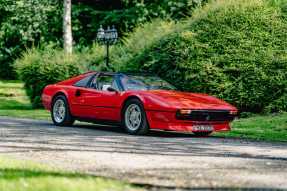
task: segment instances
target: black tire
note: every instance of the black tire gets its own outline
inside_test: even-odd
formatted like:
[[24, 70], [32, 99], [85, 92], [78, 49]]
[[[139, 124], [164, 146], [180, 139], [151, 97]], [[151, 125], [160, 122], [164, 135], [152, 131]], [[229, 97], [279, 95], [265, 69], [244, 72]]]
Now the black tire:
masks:
[[194, 136], [201, 137], [205, 137], [209, 136], [212, 132], [192, 132], [196, 135]]
[[[57, 126], [72, 126], [75, 121], [76, 120], [72, 117], [67, 99], [64, 95], [58, 95], [53, 99], [51, 111], [51, 117], [53, 121], [53, 123]], [[56, 119], [54, 112], [55, 107], [54, 109], [55, 103], [58, 101], [62, 101], [64, 103], [65, 113], [63, 119], [60, 121]]]
[[[149, 126], [146, 115], [143, 105], [141, 101], [135, 98], [128, 100], [125, 104], [122, 111], [122, 125], [127, 133], [133, 135], [144, 135], [148, 133], [149, 131]], [[136, 105], [139, 107], [141, 115], [141, 119], [139, 127], [135, 129], [130, 129], [127, 121], [126, 120], [126, 115], [127, 109], [132, 105]]]

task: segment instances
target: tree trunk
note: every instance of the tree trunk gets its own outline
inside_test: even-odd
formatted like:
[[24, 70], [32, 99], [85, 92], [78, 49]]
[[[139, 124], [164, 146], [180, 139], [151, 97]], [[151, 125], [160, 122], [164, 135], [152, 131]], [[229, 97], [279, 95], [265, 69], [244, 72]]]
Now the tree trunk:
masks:
[[71, 0], [64, 0], [64, 7], [63, 24], [64, 42], [64, 49], [66, 53], [71, 54], [72, 52], [72, 45], [73, 41], [72, 34], [71, 17], [71, 6], [72, 8]]

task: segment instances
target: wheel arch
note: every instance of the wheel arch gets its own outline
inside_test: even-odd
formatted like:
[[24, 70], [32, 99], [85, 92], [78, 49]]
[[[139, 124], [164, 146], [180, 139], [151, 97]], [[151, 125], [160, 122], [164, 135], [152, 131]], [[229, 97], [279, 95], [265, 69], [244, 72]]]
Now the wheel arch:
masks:
[[144, 107], [144, 102], [142, 98], [140, 96], [133, 95], [129, 96], [125, 99], [121, 105], [121, 121], [124, 113], [124, 108], [127, 102], [132, 99], [136, 99], [140, 101], [143, 105]]
[[[62, 91], [57, 91], [59, 92], [56, 92], [53, 96], [51, 100], [51, 104], [50, 105], [52, 109], [52, 105], [54, 102], [55, 98], [61, 95], [66, 97], [67, 101], [68, 101], [68, 98], [66, 94]], [[68, 102], [68, 103], [69, 103], [70, 102]]]
[[[145, 103], [144, 97], [136, 95], [130, 95], [123, 101], [121, 109], [121, 123], [122, 127], [124, 127], [129, 134], [133, 134], [142, 135], [147, 134], [150, 128], [150, 122], [146, 112]], [[134, 99], [138, 100], [141, 104], [143, 108], [143, 113], [145, 120], [141, 122], [142, 124], [142, 126], [135, 132], [130, 132], [130, 130], [127, 130], [127, 127], [125, 127], [124, 117], [125, 113], [124, 114], [125, 106], [126, 106], [128, 101]]]

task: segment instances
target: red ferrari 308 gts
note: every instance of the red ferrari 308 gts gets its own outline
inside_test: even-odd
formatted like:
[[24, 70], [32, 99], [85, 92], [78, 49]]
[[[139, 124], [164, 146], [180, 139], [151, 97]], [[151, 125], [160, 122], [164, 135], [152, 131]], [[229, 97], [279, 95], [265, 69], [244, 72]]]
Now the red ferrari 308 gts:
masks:
[[204, 136], [216, 131], [226, 131], [230, 130], [230, 122], [234, 119], [237, 114], [237, 109], [233, 106], [219, 99], [205, 94], [182, 92], [178, 91], [170, 84], [156, 76], [119, 73], [99, 72], [91, 72], [51, 85], [46, 86], [43, 92], [42, 97], [43, 104], [46, 109], [50, 110], [52, 119], [55, 125], [60, 126], [70, 126], [76, 120], [108, 124], [117, 124], [123, 126], [128, 134], [145, 134], [151, 129], [185, 132], [192, 132], [198, 135]]

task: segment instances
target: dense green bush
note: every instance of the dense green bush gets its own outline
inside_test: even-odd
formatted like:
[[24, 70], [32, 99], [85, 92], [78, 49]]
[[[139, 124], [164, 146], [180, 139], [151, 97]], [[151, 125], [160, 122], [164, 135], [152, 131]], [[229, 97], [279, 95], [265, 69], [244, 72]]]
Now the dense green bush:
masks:
[[[133, 41], [133, 47], [144, 47], [136, 52], [131, 51], [129, 44], [119, 48], [115, 48], [113, 54], [112, 58], [113, 63], [119, 64], [118, 70], [139, 70], [152, 72], [157, 74], [171, 82], [181, 89], [196, 92], [205, 92], [217, 96], [226, 100], [235, 105], [243, 111], [255, 112], [272, 111], [286, 111], [287, 65], [287, 23], [282, 3], [270, 3], [270, 1], [255, 0], [251, 1], [245, 0], [230, 0], [220, 1], [211, 2], [203, 8], [195, 11], [193, 16], [183, 24], [177, 25], [176, 30], [171, 30], [166, 33], [157, 32], [159, 38], [153, 38], [152, 44], [148, 41]], [[130, 38], [134, 38], [138, 34], [132, 34]], [[144, 28], [137, 31], [141, 34]], [[163, 27], [162, 32], [166, 32]]]
[[[281, 111], [287, 111], [287, 89], [285, 88], [286, 89], [281, 91], [285, 93], [277, 99], [276, 100], [272, 100], [269, 105], [263, 110], [267, 113], [271, 113]], [[287, 81], [285, 82], [286, 84], [287, 82]]]
[[58, 51], [50, 49], [41, 50], [33, 49], [25, 53], [23, 57], [16, 62], [16, 70], [20, 77], [23, 81], [25, 85], [26, 92], [30, 99], [32, 104], [34, 108], [41, 106], [41, 94], [43, 89], [46, 85], [55, 83], [59, 81], [63, 80], [80, 73], [80, 70], [78, 66], [77, 59], [73, 56], [66, 56], [63, 51]]

